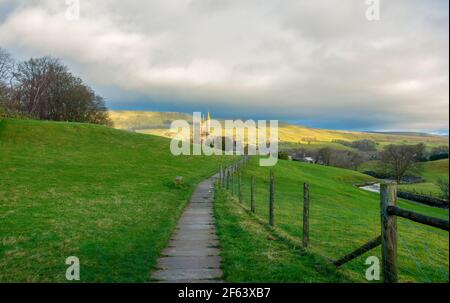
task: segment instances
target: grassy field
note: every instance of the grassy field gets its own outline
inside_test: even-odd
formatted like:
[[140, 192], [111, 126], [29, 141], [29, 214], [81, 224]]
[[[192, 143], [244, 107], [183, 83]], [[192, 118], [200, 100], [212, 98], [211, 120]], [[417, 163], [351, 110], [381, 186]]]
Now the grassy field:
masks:
[[[374, 238], [380, 234], [379, 194], [364, 191], [354, 186], [354, 184], [372, 181], [370, 177], [354, 171], [303, 163], [280, 160], [274, 170], [276, 178], [275, 195], [275, 221], [276, 227], [294, 239], [300, 239], [302, 222], [302, 182], [308, 182], [311, 186], [310, 237], [311, 246], [309, 252], [323, 258], [336, 259]], [[449, 233], [411, 222], [400, 218], [398, 222], [399, 242], [399, 277], [402, 282], [448, 282], [449, 248]], [[257, 185], [256, 198], [256, 212], [258, 217], [266, 223], [268, 219], [268, 184], [269, 168], [258, 167], [257, 159], [253, 159], [243, 173], [243, 194], [245, 207], [249, 208], [249, 177], [255, 176]], [[224, 246], [225, 265], [224, 270], [231, 281], [258, 281], [257, 271], [250, 266], [238, 266], [231, 256], [239, 255], [239, 246], [232, 243]], [[232, 242], [231, 237], [241, 237], [240, 233], [246, 233], [240, 225], [226, 228], [230, 223], [225, 214], [232, 213], [238, 218], [233, 222], [247, 222], [248, 216], [233, 210], [230, 206], [230, 210], [218, 208], [218, 223], [221, 228], [222, 240]], [[365, 260], [370, 254], [381, 258], [380, 247], [344, 265], [340, 270], [349, 280], [365, 282]], [[253, 253], [248, 256], [247, 265], [266, 261], [266, 272], [277, 272], [278, 263], [269, 262], [260, 256], [265, 254], [268, 244], [262, 240], [254, 242]], [[415, 204], [399, 200], [399, 206], [421, 213], [448, 220], [448, 211]], [[320, 274], [314, 273], [306, 274], [299, 270], [298, 275], [305, 274], [301, 279], [313, 281], [322, 281]], [[283, 274], [279, 272], [277, 277], [281, 280], [291, 280], [295, 273]], [[252, 238], [244, 234], [243, 238]]]
[[[170, 154], [168, 139], [116, 130], [94, 125], [26, 120], [0, 120], [0, 282], [65, 282], [66, 258], [73, 255], [79, 257], [81, 264], [81, 282], [141, 282], [149, 280], [149, 273], [162, 249], [166, 244], [174, 227], [196, 184], [216, 171], [219, 165], [232, 159], [225, 157], [175, 157]], [[185, 186], [176, 186], [174, 182], [176, 176], [184, 176]]]
[[[443, 159], [443, 160], [424, 162], [417, 163], [410, 173], [416, 176], [420, 176], [424, 178], [425, 182], [416, 183], [412, 184], [404, 184], [400, 185], [400, 189], [404, 191], [416, 193], [438, 197], [441, 197], [442, 193], [438, 185], [437, 184], [439, 179], [449, 180], [449, 159]], [[380, 165], [379, 161], [369, 161], [363, 164], [357, 169], [360, 171], [365, 171], [367, 170], [376, 171]]]
[[439, 179], [441, 178], [448, 181], [449, 177], [449, 162], [448, 158], [443, 160], [434, 161], [428, 162], [418, 163], [415, 169], [411, 170], [413, 174], [423, 177], [425, 180], [425, 182], [414, 184], [409, 184], [401, 185], [400, 188], [405, 191], [416, 192], [420, 194], [436, 196], [441, 196], [441, 191], [437, 184]]
[[[81, 259], [81, 282], [142, 282], [150, 280], [149, 273], [162, 249], [166, 244], [177, 220], [197, 183], [216, 171], [218, 166], [232, 160], [225, 157], [173, 157], [169, 151], [169, 139], [122, 131], [94, 125], [26, 120], [2, 120], [0, 124], [0, 263], [0, 282], [65, 282], [66, 257], [74, 255]], [[276, 231], [271, 230], [258, 223], [258, 219], [268, 221], [268, 169], [257, 166], [256, 158], [252, 160], [244, 175], [244, 200], [248, 208], [249, 194], [249, 175], [257, 177], [257, 216], [250, 215], [239, 206], [230, 202], [228, 196], [219, 191], [215, 209], [223, 251], [225, 279], [229, 281], [266, 282], [331, 282], [364, 281], [365, 255], [337, 270], [327, 264], [326, 258], [335, 259], [379, 234], [378, 195], [355, 188], [352, 184], [371, 181], [371, 177], [352, 171], [294, 162], [282, 161], [275, 167], [276, 181]], [[448, 282], [448, 233], [399, 219], [399, 246], [400, 278], [404, 281], [429, 282]], [[301, 236], [301, 184], [304, 180], [311, 184], [311, 250], [306, 252], [277, 237], [281, 232], [296, 240]], [[400, 206], [448, 220], [448, 211], [402, 202]], [[433, 176], [445, 166], [444, 161], [437, 161], [439, 166], [425, 170]], [[174, 180], [176, 176], [184, 176], [185, 186], [175, 186]], [[379, 248], [371, 253], [380, 256]]]

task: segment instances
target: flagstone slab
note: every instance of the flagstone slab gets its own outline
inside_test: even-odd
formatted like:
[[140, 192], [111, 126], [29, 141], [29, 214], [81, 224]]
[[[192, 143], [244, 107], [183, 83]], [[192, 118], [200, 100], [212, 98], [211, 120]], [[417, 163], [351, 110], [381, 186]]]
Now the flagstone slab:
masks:
[[215, 248], [209, 247], [206, 245], [198, 247], [191, 247], [187, 246], [181, 247], [169, 247], [163, 250], [162, 254], [168, 256], [190, 256], [188, 257], [197, 256], [203, 257], [206, 256], [216, 256], [220, 253], [219, 249]]
[[153, 273], [153, 278], [160, 280], [166, 281], [177, 280], [207, 280], [216, 279], [220, 278], [223, 274], [221, 270], [216, 268], [210, 268], [188, 269], [181, 269], [177, 268], [175, 269], [168, 269], [157, 271]]
[[157, 267], [161, 269], [188, 269], [209, 268], [220, 268], [221, 257], [217, 256], [208, 256], [204, 257], [196, 256], [181, 256], [179, 257], [164, 257], [159, 259]]

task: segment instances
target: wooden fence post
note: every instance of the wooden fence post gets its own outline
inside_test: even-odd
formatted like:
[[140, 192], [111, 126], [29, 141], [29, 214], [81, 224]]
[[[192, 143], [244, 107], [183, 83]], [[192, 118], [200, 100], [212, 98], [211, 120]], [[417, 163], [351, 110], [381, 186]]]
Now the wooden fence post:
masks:
[[250, 192], [251, 198], [250, 196], [251, 204], [251, 212], [255, 213], [255, 197], [254, 193], [255, 189], [255, 180], [254, 176], [251, 176], [250, 188]]
[[226, 190], [229, 190], [230, 176], [230, 174], [229, 167], [226, 171]]
[[222, 188], [225, 187], [226, 170], [222, 167], [221, 172], [221, 184]]
[[238, 174], [238, 190], [239, 202], [241, 203], [243, 202], [242, 191], [242, 174], [240, 171]]
[[398, 283], [397, 253], [397, 217], [394, 215], [389, 215], [388, 210], [388, 206], [396, 206], [397, 194], [397, 190], [396, 185], [391, 183], [392, 184], [381, 184], [380, 191], [381, 222], [382, 252], [382, 264], [384, 283]]
[[222, 165], [220, 165], [219, 170], [219, 184], [222, 185], [223, 175], [223, 170]]
[[309, 193], [309, 184], [305, 183], [304, 182], [303, 189], [303, 226], [302, 239], [302, 243], [304, 248], [307, 248], [309, 243], [309, 206], [310, 202]]
[[274, 190], [275, 192], [274, 183], [274, 175], [272, 169], [270, 172], [270, 183], [269, 202], [269, 224], [270, 226], [274, 226]]
[[231, 192], [232, 196], [234, 196], [235, 186], [235, 170], [233, 170], [231, 176]]

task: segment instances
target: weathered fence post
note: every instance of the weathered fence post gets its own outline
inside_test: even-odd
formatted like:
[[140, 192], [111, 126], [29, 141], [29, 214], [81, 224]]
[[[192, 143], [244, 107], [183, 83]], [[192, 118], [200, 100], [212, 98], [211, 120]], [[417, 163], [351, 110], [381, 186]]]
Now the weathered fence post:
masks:
[[220, 165], [219, 170], [219, 184], [222, 185], [223, 175], [223, 169], [222, 165]]
[[309, 206], [310, 202], [309, 193], [309, 184], [305, 183], [304, 182], [303, 189], [303, 226], [302, 239], [302, 243], [304, 248], [307, 248], [309, 243]]
[[241, 203], [243, 202], [242, 191], [242, 172], [239, 172], [238, 175], [238, 190], [239, 202]]
[[269, 224], [270, 226], [274, 226], [274, 190], [275, 192], [274, 183], [274, 175], [272, 169], [270, 172], [270, 183], [269, 202]]
[[251, 176], [250, 188], [250, 192], [251, 208], [251, 212], [255, 213], [255, 197], [254, 193], [255, 189], [255, 180], [254, 176]]
[[229, 190], [230, 176], [230, 172], [229, 168], [227, 168], [226, 173], [226, 190]]
[[226, 170], [222, 167], [221, 170], [221, 186], [222, 188], [225, 187]]
[[382, 254], [382, 264], [384, 283], [398, 283], [397, 253], [397, 217], [394, 215], [389, 215], [388, 210], [388, 206], [395, 206], [397, 201], [397, 189], [395, 184], [389, 183], [391, 184], [381, 184], [380, 193], [381, 219]]
[[231, 192], [232, 196], [234, 196], [235, 190], [235, 170], [233, 170], [231, 176]]

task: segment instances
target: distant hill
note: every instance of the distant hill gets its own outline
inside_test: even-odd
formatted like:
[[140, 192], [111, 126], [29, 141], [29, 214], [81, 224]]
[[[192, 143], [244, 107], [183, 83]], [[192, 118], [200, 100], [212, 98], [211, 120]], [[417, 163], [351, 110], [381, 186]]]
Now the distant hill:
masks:
[[[365, 139], [369, 139], [378, 143], [380, 148], [388, 144], [416, 144], [422, 142], [431, 147], [442, 145], [448, 145], [448, 137], [426, 134], [400, 132], [394, 133], [370, 132], [363, 132], [339, 130], [331, 130], [314, 128], [285, 123], [280, 121], [279, 126], [279, 132], [280, 146], [283, 148], [296, 148], [300, 146], [307, 148], [318, 148], [322, 146], [329, 146], [339, 149], [350, 149], [350, 148], [332, 141], [339, 140], [352, 141]], [[111, 111], [111, 117], [116, 128], [136, 131], [141, 133], [150, 134], [167, 137], [171, 137], [169, 130], [171, 121], [179, 119], [184, 119], [192, 123], [192, 115], [183, 113], [165, 112], [127, 111]], [[214, 112], [211, 117], [214, 118]]]
[[110, 116], [114, 123], [114, 127], [118, 129], [132, 130], [155, 129], [169, 129], [172, 121], [180, 119], [191, 121], [193, 116], [186, 114], [182, 113], [168, 112], [158, 112], [136, 111], [110, 111]]
[[407, 132], [383, 131], [366, 131], [367, 133], [382, 134], [398, 135], [403, 136], [410, 136], [429, 137], [441, 137], [448, 138], [448, 136], [442, 135], [436, 135], [428, 133], [420, 132]]

